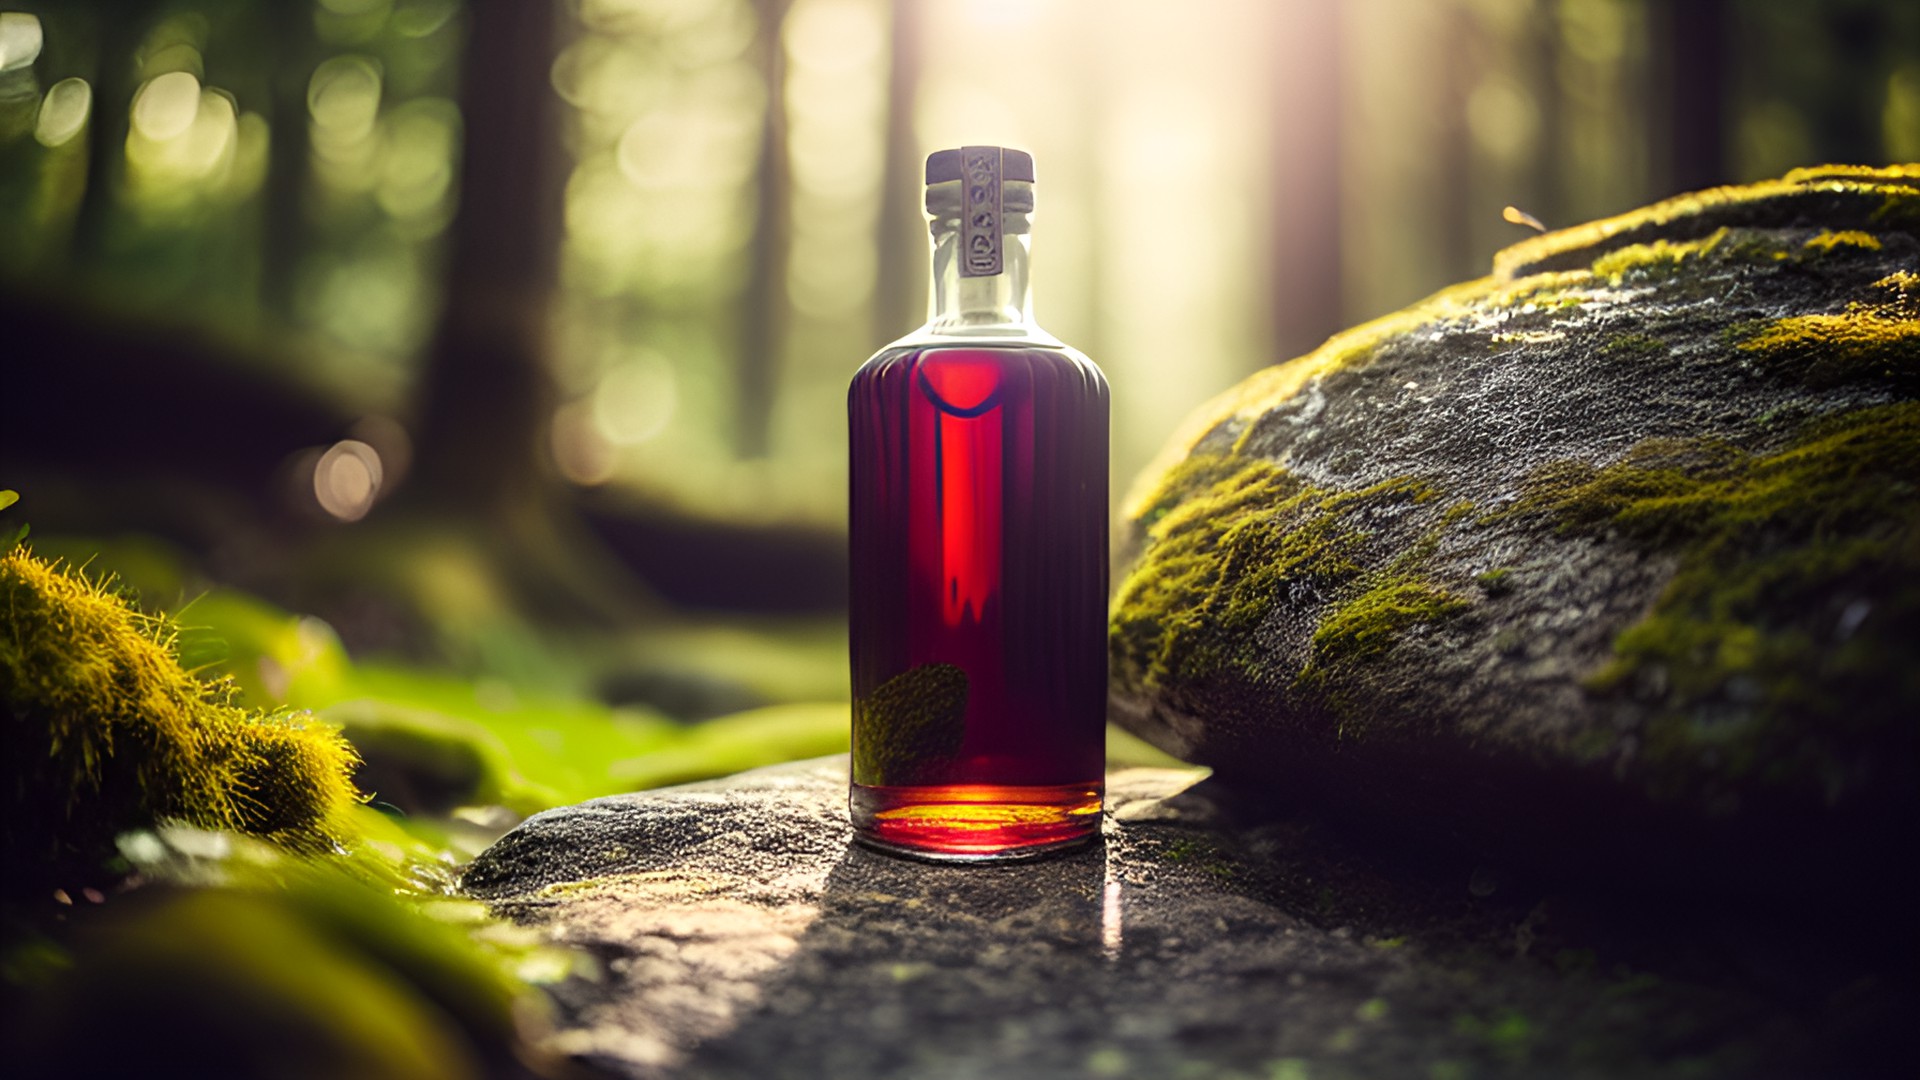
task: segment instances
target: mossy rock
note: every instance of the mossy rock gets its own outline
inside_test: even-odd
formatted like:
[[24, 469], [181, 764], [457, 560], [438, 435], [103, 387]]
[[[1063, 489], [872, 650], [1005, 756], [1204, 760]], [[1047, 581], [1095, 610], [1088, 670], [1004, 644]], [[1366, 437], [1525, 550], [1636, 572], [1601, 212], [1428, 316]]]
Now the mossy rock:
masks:
[[23, 546], [0, 552], [0, 801], [0, 852], [12, 872], [7, 887], [27, 889], [43, 875], [87, 872], [112, 852], [115, 834], [163, 821], [251, 833], [305, 853], [332, 849], [354, 833], [349, 812], [360, 798], [350, 778], [358, 757], [337, 730], [304, 714], [266, 714], [234, 705], [231, 683], [201, 680], [179, 664], [175, 623], [140, 612], [108, 585], [42, 559]]
[[1920, 715], [1920, 445], [1920, 166], [1803, 169], [1779, 181], [1700, 193], [1521, 243], [1497, 256], [1493, 274], [1336, 337], [1312, 353], [1264, 371], [1201, 410], [1139, 481], [1125, 509], [1130, 560], [1111, 615], [1112, 713], [1124, 727], [1225, 777], [1351, 813], [1398, 832], [1441, 837], [1505, 856], [1612, 870], [1624, 865], [1781, 883], [1790, 867], [1858, 879], [1894, 873], [1886, 856], [1916, 841]]

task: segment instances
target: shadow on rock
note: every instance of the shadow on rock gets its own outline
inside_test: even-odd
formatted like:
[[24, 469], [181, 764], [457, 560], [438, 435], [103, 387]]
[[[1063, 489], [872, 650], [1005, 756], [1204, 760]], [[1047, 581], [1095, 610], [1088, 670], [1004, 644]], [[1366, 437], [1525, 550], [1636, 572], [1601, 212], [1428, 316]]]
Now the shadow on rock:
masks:
[[503, 913], [600, 958], [602, 975], [556, 986], [562, 1030], [552, 1047], [616, 1075], [652, 1078], [793, 1075], [955, 1077], [1511, 1076], [1610, 1077], [1877, 1075], [1873, 1055], [1914, 1001], [1906, 984], [1840, 965], [1819, 973], [1778, 922], [1617, 909], [1440, 853], [1424, 861], [1375, 855], [1306, 817], [1254, 807], [1192, 770], [1127, 770], [1110, 774], [1102, 843], [1053, 860], [1002, 866], [930, 866], [853, 848], [844, 809], [847, 762], [843, 756], [566, 808], [532, 818], [473, 863], [465, 884]]

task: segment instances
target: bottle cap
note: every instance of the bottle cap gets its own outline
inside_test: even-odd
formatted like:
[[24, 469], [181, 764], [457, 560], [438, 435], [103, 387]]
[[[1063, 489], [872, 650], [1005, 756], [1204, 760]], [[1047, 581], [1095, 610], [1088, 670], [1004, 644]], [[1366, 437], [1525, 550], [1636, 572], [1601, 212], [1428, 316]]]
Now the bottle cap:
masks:
[[962, 180], [964, 172], [964, 155], [970, 152], [981, 151], [999, 153], [1001, 181], [1035, 182], [1035, 174], [1032, 156], [1024, 151], [988, 146], [941, 150], [928, 155], [925, 166], [925, 181], [928, 185]]
[[[959, 182], [960, 274], [962, 278], [996, 276], [1004, 271], [1003, 245], [1006, 228], [1005, 213], [1024, 214], [1032, 209], [1033, 162], [1029, 153], [993, 146], [968, 146], [953, 150], [938, 151], [927, 158], [926, 169], [930, 212], [934, 206], [935, 186]], [[1008, 189], [1008, 183], [1023, 185]]]

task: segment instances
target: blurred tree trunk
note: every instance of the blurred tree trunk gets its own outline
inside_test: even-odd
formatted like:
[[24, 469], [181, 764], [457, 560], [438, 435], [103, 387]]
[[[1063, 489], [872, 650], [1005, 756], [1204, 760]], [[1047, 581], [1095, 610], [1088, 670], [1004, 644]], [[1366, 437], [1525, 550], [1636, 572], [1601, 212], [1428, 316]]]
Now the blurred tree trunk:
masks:
[[139, 85], [134, 54], [159, 5], [153, 0], [120, 0], [99, 5], [94, 17], [96, 54], [91, 111], [86, 133], [88, 169], [87, 182], [75, 219], [74, 246], [80, 261], [99, 267], [107, 265], [111, 256], [111, 234], [130, 123], [132, 98]]
[[263, 42], [274, 51], [268, 74], [269, 165], [262, 194], [264, 223], [261, 300], [269, 316], [289, 325], [297, 323], [295, 312], [299, 267], [310, 240], [305, 204], [311, 179], [308, 86], [320, 59], [311, 14], [300, 6], [271, 4], [270, 32]]
[[549, 312], [557, 285], [568, 159], [560, 140], [559, 100], [548, 80], [562, 43], [562, 8], [549, 0], [472, 0], [460, 92], [463, 132], [458, 209], [446, 240], [443, 311], [415, 396], [415, 469], [401, 505], [480, 529], [525, 609], [547, 619], [625, 625], [648, 604], [646, 590], [591, 537], [552, 468], [548, 437], [558, 394], [547, 358]]
[[1487, 52], [1476, 39], [1476, 26], [1469, 10], [1450, 6], [1445, 13], [1440, 111], [1443, 128], [1435, 177], [1443, 213], [1436, 230], [1449, 280], [1464, 280], [1485, 273], [1485, 267], [1474, 255], [1474, 227], [1477, 218], [1497, 215], [1496, 208], [1475, 205], [1475, 186], [1473, 182], [1473, 137], [1468, 125], [1467, 106]]
[[920, 62], [920, 5], [913, 0], [892, 0], [886, 125], [877, 244], [880, 255], [873, 309], [872, 341], [876, 346], [901, 336], [921, 321], [927, 306], [926, 288], [914, 289], [925, 280], [920, 268], [927, 263], [925, 228], [922, 223], [924, 172], [916, 150], [912, 129]]
[[1815, 161], [1874, 164], [1884, 159], [1883, 118], [1889, 76], [1898, 63], [1902, 47], [1912, 48], [1913, 42], [1899, 37], [1892, 11], [1876, 4], [1831, 4], [1821, 10], [1829, 55], [1839, 58], [1855, 70], [1836, 71], [1818, 85], [1809, 109]]
[[1531, 45], [1522, 59], [1526, 87], [1536, 106], [1538, 135], [1531, 161], [1531, 174], [1526, 185], [1525, 202], [1520, 205], [1551, 229], [1574, 224], [1569, 218], [1569, 202], [1563, 175], [1565, 133], [1562, 84], [1560, 79], [1561, 31], [1556, 4], [1536, 0], [1530, 5]]
[[537, 500], [547, 475], [545, 436], [554, 404], [554, 388], [545, 361], [548, 308], [557, 280], [564, 160], [558, 138], [557, 101], [547, 82], [558, 42], [558, 9], [546, 0], [474, 0], [459, 94], [464, 126], [457, 211], [447, 236], [443, 310], [416, 393], [416, 451], [412, 498], [486, 516]]
[[1341, 14], [1337, 0], [1302, 0], [1290, 7], [1286, 33], [1278, 41], [1274, 60], [1276, 109], [1275, 160], [1273, 337], [1278, 357], [1290, 357], [1310, 350], [1343, 326], [1341, 218], [1342, 109]]
[[735, 384], [736, 450], [742, 457], [760, 457], [768, 453], [772, 411], [779, 374], [786, 305], [788, 168], [784, 89], [785, 66], [780, 35], [789, 0], [756, 0], [761, 66], [767, 89], [749, 283], [744, 300], [746, 321], [739, 350]]
[[1647, 119], [1654, 150], [1654, 173], [1659, 195], [1700, 189], [1729, 182], [1726, 158], [1726, 119], [1729, 105], [1727, 58], [1729, 27], [1724, 0], [1674, 0], [1649, 6], [1650, 51], [1655, 65], [1657, 90], [1649, 96], [1653, 114]]

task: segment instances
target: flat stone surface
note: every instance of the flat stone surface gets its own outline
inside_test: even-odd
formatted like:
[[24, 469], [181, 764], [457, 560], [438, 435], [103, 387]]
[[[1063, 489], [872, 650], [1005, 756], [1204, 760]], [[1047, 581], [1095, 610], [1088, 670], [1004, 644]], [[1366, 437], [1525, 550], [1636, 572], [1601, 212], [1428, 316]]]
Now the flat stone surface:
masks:
[[1871, 1072], [1874, 1038], [1913, 1004], [1871, 976], [1810, 963], [1763, 920], [1714, 914], [1698, 919], [1616, 912], [1608, 917], [1492, 867], [1439, 862], [1389, 874], [1310, 821], [1241, 806], [1194, 770], [1124, 770], [1111, 775], [1103, 843], [1055, 860], [995, 867], [953, 867], [904, 861], [853, 847], [844, 808], [847, 760], [840, 756], [549, 811], [526, 821], [468, 867], [463, 887], [504, 915], [597, 957], [599, 973], [558, 985], [559, 1048], [608, 1074], [635, 1077], [918, 1077], [1759, 1076]]

